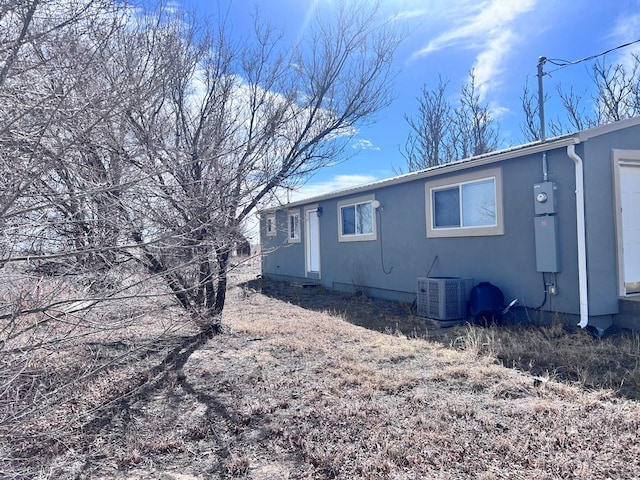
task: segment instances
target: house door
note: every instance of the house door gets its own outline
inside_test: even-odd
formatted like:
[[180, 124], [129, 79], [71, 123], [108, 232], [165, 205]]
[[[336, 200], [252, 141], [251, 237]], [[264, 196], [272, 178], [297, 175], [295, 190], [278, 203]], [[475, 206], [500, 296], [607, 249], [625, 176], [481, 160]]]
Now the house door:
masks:
[[640, 175], [640, 162], [620, 162], [619, 172], [621, 229], [622, 245], [622, 261], [624, 289], [624, 294], [640, 293]]
[[305, 210], [305, 252], [306, 276], [312, 278], [320, 278], [320, 220], [318, 216], [317, 208]]

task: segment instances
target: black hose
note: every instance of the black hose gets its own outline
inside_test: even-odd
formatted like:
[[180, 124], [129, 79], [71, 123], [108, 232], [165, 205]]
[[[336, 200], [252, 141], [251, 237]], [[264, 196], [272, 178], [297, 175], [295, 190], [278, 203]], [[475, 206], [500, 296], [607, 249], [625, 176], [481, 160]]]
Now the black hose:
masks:
[[542, 302], [539, 306], [534, 308], [534, 310], [541, 310], [544, 305], [546, 304], [547, 300], [547, 292], [546, 283], [545, 279], [544, 272], [542, 272], [542, 276], [543, 286], [544, 297]]
[[[381, 264], [383, 272], [387, 275], [391, 274], [393, 270], [393, 265], [388, 271], [385, 269], [383, 251], [383, 247], [382, 226], [382, 215], [379, 215], [380, 218], [379, 223], [380, 248], [380, 252]], [[380, 210], [377, 210], [377, 213], [380, 213]]]

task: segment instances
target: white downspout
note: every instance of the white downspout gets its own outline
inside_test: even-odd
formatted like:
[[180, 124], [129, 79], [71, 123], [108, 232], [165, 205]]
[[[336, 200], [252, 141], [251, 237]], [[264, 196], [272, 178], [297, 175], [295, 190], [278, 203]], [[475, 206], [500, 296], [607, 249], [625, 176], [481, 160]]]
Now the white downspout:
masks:
[[579, 290], [580, 314], [580, 321], [577, 325], [584, 329], [588, 324], [588, 298], [587, 275], [586, 241], [585, 218], [585, 203], [584, 190], [583, 167], [583, 161], [575, 152], [575, 145], [567, 145], [567, 153], [570, 159], [574, 161], [575, 165], [576, 200], [577, 232], [578, 262]]

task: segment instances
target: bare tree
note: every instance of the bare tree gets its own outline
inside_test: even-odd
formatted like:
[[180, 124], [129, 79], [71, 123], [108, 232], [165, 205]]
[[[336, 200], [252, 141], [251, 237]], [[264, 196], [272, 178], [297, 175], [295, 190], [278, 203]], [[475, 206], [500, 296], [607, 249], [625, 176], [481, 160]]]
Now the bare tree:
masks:
[[[98, 280], [104, 285], [117, 276], [104, 271], [97, 275], [93, 270], [92, 256], [106, 256], [116, 242], [102, 234], [111, 231], [113, 214], [105, 202], [118, 181], [114, 162], [106, 160], [104, 125], [120, 115], [124, 92], [117, 84], [108, 85], [104, 61], [109, 57], [108, 46], [116, 32], [123, 32], [126, 21], [125, 12], [107, 1], [78, 1], [18, 0], [3, 3], [0, 9], [0, 198], [0, 362], [0, 437], [11, 440], [17, 456], [37, 445], [47, 446], [68, 432], [73, 418], [62, 414], [63, 406], [79, 392], [83, 380], [106, 372], [105, 364], [92, 357], [80, 356], [76, 343], [95, 334], [107, 335], [136, 321], [137, 307], [127, 307], [122, 301], [100, 306], [99, 299], [111, 296], [104, 288], [95, 288]], [[29, 478], [33, 474], [3, 468], [7, 457], [0, 458], [0, 476]], [[60, 414], [60, 425], [40, 423], [39, 418], [52, 419], [56, 411]], [[120, 308], [121, 315], [104, 306], [115, 304]]]
[[498, 139], [498, 129], [487, 104], [481, 102], [480, 96], [477, 91], [474, 71], [470, 70], [467, 84], [462, 86], [459, 107], [455, 109], [454, 122], [454, 145], [460, 158], [464, 158], [490, 152], [497, 147]]
[[[152, 12], [118, 7], [107, 0], [69, 0], [66, 10], [49, 0], [16, 0], [0, 6], [0, 228], [2, 235], [0, 268], [0, 432], [18, 442], [17, 451], [31, 451], [35, 442], [55, 441], [77, 426], [96, 428], [152, 379], [159, 382], [169, 370], [180, 368], [192, 352], [220, 330], [231, 250], [242, 238], [244, 220], [279, 187], [300, 183], [316, 170], [346, 156], [345, 148], [359, 127], [390, 102], [391, 62], [398, 39], [367, 1], [340, 3], [331, 14], [316, 19], [303, 42], [290, 46], [259, 20], [243, 42], [233, 42], [223, 20], [217, 26], [205, 25], [169, 9]], [[192, 321], [171, 322], [154, 337], [150, 336], [114, 356], [87, 355], [82, 342], [91, 339], [101, 346], [119, 330], [135, 328], [154, 307], [165, 313], [177, 304]], [[87, 379], [109, 374], [111, 367], [132, 358], [159, 359], [143, 376], [130, 378], [131, 389], [124, 392], [115, 387], [84, 410], [71, 405]], [[47, 421], [58, 418], [68, 422], [49, 429], [38, 419], [46, 413]], [[168, 341], [161, 336], [178, 328], [189, 335]]]
[[563, 108], [566, 114], [566, 124], [558, 119], [551, 119], [549, 123], [549, 129], [552, 135], [557, 136], [572, 132], [573, 131], [578, 131], [595, 126], [599, 124], [597, 118], [592, 117], [587, 111], [584, 105], [584, 100], [585, 94], [579, 94], [574, 92], [573, 87], [570, 87], [568, 91], [563, 90], [561, 84], [558, 84], [557, 91]]
[[144, 245], [138, 258], [149, 272], [162, 274], [179, 302], [204, 331], [217, 332], [225, 299], [229, 255], [234, 244], [241, 237], [242, 223], [262, 200], [279, 187], [296, 183], [338, 158], [358, 125], [390, 102], [390, 62], [397, 40], [388, 27], [378, 21], [375, 10], [363, 2], [357, 6], [340, 3], [335, 18], [318, 18], [306, 42], [293, 49], [282, 46], [272, 30], [256, 21], [253, 46], [236, 46], [228, 39], [225, 24], [218, 25], [214, 34], [199, 31], [194, 24], [182, 18], [162, 27], [168, 40], [164, 50], [173, 63], [160, 98], [153, 101], [160, 109], [143, 104], [130, 112], [129, 122], [145, 154], [138, 164], [141, 174], [149, 179], [143, 186], [145, 194], [135, 208], [144, 215], [144, 228], [130, 230], [132, 240]]
[[[567, 91], [560, 83], [556, 87], [561, 107], [562, 115], [550, 120], [548, 126], [552, 135], [562, 135], [570, 132], [582, 130], [636, 116], [640, 114], [639, 88], [640, 84], [640, 58], [636, 55], [632, 55], [629, 63], [609, 64], [604, 57], [600, 60], [594, 62], [591, 68], [592, 94], [587, 90], [581, 93], [575, 92], [572, 86]], [[522, 103], [525, 118], [522, 129], [526, 140], [537, 140], [539, 136], [539, 128], [537, 100], [537, 96], [531, 95], [526, 84], [523, 90]], [[545, 95], [545, 104], [550, 98]]]
[[599, 124], [606, 124], [635, 116], [640, 113], [640, 106], [637, 102], [638, 85], [640, 81], [639, 74], [640, 63], [638, 56], [634, 55], [632, 63], [628, 66], [620, 63], [611, 65], [603, 59], [594, 63], [592, 71], [592, 77], [596, 90], [595, 100]]
[[476, 88], [474, 71], [471, 70], [467, 81], [461, 89], [457, 107], [446, 98], [446, 89], [449, 83], [440, 78], [438, 86], [433, 90], [429, 90], [425, 84], [422, 90], [422, 95], [418, 99], [418, 118], [414, 119], [405, 114], [405, 118], [411, 129], [403, 152], [409, 172], [489, 152], [497, 147], [498, 137], [498, 128], [487, 104], [482, 102]]
[[418, 104], [418, 116], [415, 120], [406, 114], [403, 116], [411, 129], [405, 145], [405, 150], [403, 154], [407, 162], [408, 171], [413, 171], [455, 161], [455, 152], [450, 143], [451, 129], [450, 131], [451, 106], [446, 96], [446, 88], [449, 83], [440, 77], [438, 85], [435, 89], [429, 90], [425, 84], [422, 88], [422, 95], [417, 98]]
[[[56, 146], [45, 144], [45, 138], [53, 133], [54, 117], [63, 109], [61, 105], [73, 80], [67, 73], [68, 69], [61, 70], [54, 67], [55, 49], [66, 44], [70, 49], [74, 45], [76, 36], [91, 28], [91, 21], [111, 9], [106, 2], [99, 0], [80, 2], [71, 2], [63, 8], [55, 2], [47, 0], [13, 0], [6, 3], [0, 14], [2, 25], [2, 38], [0, 42], [0, 100], [1, 108], [0, 141], [3, 166], [2, 187], [3, 192], [0, 209], [3, 218], [9, 209], [44, 172], [45, 163], [40, 160], [44, 150]], [[63, 138], [58, 138], [58, 148], [69, 143]]]

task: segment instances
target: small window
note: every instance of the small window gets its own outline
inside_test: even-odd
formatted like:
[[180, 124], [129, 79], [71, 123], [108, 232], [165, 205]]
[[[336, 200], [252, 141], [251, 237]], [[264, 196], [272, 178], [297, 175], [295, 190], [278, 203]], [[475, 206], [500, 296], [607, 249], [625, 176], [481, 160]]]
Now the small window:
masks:
[[488, 171], [461, 175], [427, 183], [426, 188], [427, 212], [427, 237], [476, 236], [501, 235], [504, 231], [502, 222], [501, 173], [500, 169], [492, 169]]
[[339, 218], [339, 241], [364, 241], [376, 239], [376, 226], [373, 203], [374, 197], [372, 195], [364, 197], [338, 202]]
[[276, 234], [276, 219], [275, 214], [269, 214], [266, 218], [266, 235], [269, 236], [275, 236]]
[[300, 213], [297, 209], [296, 211], [289, 211], [288, 216], [288, 243], [298, 243], [301, 241], [300, 228]]

